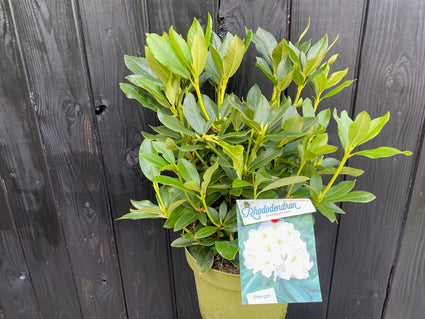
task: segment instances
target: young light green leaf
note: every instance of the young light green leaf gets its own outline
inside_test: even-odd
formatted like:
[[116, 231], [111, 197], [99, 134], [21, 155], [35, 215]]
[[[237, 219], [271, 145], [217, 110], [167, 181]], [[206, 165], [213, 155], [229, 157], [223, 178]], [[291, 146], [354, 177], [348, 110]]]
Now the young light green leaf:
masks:
[[370, 123], [370, 126], [368, 134], [359, 142], [359, 146], [360, 145], [372, 139], [380, 133], [383, 127], [388, 121], [390, 117], [390, 113], [388, 111], [384, 116], [377, 118], [373, 119]]
[[323, 98], [328, 98], [332, 96], [337, 94], [345, 88], [351, 85], [354, 81], [355, 80], [349, 80], [344, 82], [340, 85], [326, 94]]
[[355, 184], [355, 181], [343, 181], [341, 182], [335, 186], [331, 187], [328, 192], [324, 195], [323, 203], [336, 202], [340, 201], [343, 196], [350, 192], [353, 188]]
[[204, 36], [204, 33], [202, 27], [199, 22], [196, 18], [194, 18], [191, 26], [188, 32], [187, 37], [187, 42], [190, 48], [192, 48], [194, 42], [195, 34], [197, 33], [201, 35], [202, 36]]
[[357, 115], [354, 121], [350, 126], [348, 132], [348, 137], [349, 143], [353, 149], [356, 145], [359, 145], [360, 141], [366, 137], [369, 131], [370, 125], [370, 118], [368, 113], [364, 111]]
[[150, 50], [146, 45], [145, 47], [145, 51], [146, 61], [149, 67], [163, 84], [165, 86], [172, 74], [170, 70], [163, 65], [156, 59], [154, 57]]
[[363, 191], [354, 191], [345, 195], [339, 200], [338, 201], [348, 202], [352, 202], [365, 203], [373, 201], [376, 197], [375, 195], [369, 192]]
[[196, 76], [200, 75], [204, 69], [207, 60], [208, 52], [208, 48], [204, 38], [198, 33], [195, 33], [193, 44], [191, 48], [191, 54], [193, 62], [192, 63], [193, 69]]
[[170, 204], [167, 210], [167, 214], [168, 216], [178, 207], [187, 201], [187, 199], [180, 199], [182, 200], [175, 201]]
[[345, 69], [341, 71], [335, 72], [331, 75], [327, 81], [326, 85], [324, 89], [327, 89], [337, 84], [344, 78], [348, 71], [348, 68]]
[[202, 191], [205, 195], [211, 180], [211, 178], [212, 176], [217, 169], [218, 167], [218, 162], [215, 162], [214, 165], [213, 165], [206, 170], [203, 176], [203, 180], [201, 186]]
[[150, 95], [139, 88], [127, 83], [120, 83], [120, 87], [121, 89], [125, 94], [127, 98], [137, 100], [142, 106], [150, 109], [154, 111], [155, 112], [157, 112], [159, 108], [164, 109], [162, 110], [167, 110], [165, 107], [160, 104]]
[[310, 178], [303, 176], [292, 176], [290, 177], [282, 178], [275, 181], [271, 183], [265, 187], [259, 192], [258, 191], [258, 195], [266, 191], [274, 189], [283, 187], [288, 185], [300, 183], [307, 181]]
[[319, 41], [312, 46], [307, 54], [307, 59], [309, 60], [317, 56], [321, 51], [325, 51], [323, 52], [326, 53], [328, 48], [328, 36], [326, 33]]
[[162, 214], [161, 216], [161, 211], [159, 210], [158, 209], [159, 213], [149, 213], [142, 210], [138, 211], [133, 211], [118, 218], [117, 219], [117, 220], [130, 219], [134, 220], [141, 219], [148, 219], [161, 218], [165, 218]]
[[353, 122], [351, 118], [349, 117], [347, 112], [345, 110], [341, 112], [341, 116], [339, 117], [338, 117], [336, 108], [334, 110], [333, 115], [335, 120], [336, 120], [338, 127], [338, 133], [340, 140], [344, 150], [347, 150], [348, 147], [350, 143], [349, 144], [348, 132], [349, 128]]
[[141, 155], [145, 160], [153, 164], [160, 170], [164, 167], [168, 165], [169, 163], [161, 157], [157, 155], [154, 153], [145, 153]]
[[[347, 175], [355, 177], [361, 176], [364, 172], [363, 170], [350, 167], [343, 167], [340, 172], [341, 175]], [[328, 168], [321, 170], [316, 173], [320, 174], [333, 174], [336, 172], [336, 168], [334, 167], [330, 168]]]
[[168, 185], [182, 190], [188, 192], [192, 194], [196, 194], [193, 191], [185, 187], [183, 183], [178, 180], [178, 179], [163, 175], [160, 175], [156, 176], [151, 179], [153, 182], [157, 182], [162, 184], [164, 185]]
[[172, 26], [171, 26], [169, 30], [169, 38], [171, 42], [172, 45], [180, 58], [189, 69], [192, 62], [192, 57], [190, 49], [185, 40], [174, 30]]
[[235, 179], [234, 181], [233, 179], [232, 186], [233, 188], [248, 187], [252, 187], [252, 184], [244, 180]]
[[241, 64], [245, 51], [245, 44], [238, 36], [234, 36], [234, 37], [229, 47], [224, 56], [222, 61], [223, 65], [223, 74], [226, 78], [230, 78], [237, 70]]
[[412, 152], [408, 151], [401, 151], [397, 149], [390, 147], [379, 147], [374, 149], [358, 151], [352, 155], [359, 155], [374, 159], [380, 158], [389, 157], [396, 155], [401, 154], [408, 156], [412, 155]]
[[170, 41], [165, 38], [153, 33], [147, 34], [146, 41], [151, 52], [155, 59], [165, 66], [172, 72], [177, 75], [186, 79], [190, 79], [190, 73], [188, 69], [182, 60], [181, 60], [176, 51], [173, 47]]
[[244, 162], [243, 157], [244, 147], [241, 145], [233, 145], [228, 143], [224, 141], [219, 141], [218, 144], [222, 147], [225, 154], [229, 156], [232, 160], [233, 164], [233, 168], [234, 168], [237, 174], [238, 178], [242, 177], [243, 164]]

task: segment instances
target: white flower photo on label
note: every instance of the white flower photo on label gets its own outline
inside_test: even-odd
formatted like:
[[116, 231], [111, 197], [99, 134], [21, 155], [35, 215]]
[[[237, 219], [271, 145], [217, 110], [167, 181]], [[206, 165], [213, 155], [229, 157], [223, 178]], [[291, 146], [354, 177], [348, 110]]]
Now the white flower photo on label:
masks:
[[274, 282], [278, 277], [287, 280], [292, 278], [301, 279], [305, 279], [309, 278], [309, 271], [312, 267], [313, 263], [307, 250], [307, 244], [301, 238], [300, 232], [294, 228], [294, 224], [280, 220], [277, 222], [264, 222], [257, 228], [249, 230], [248, 235], [248, 239], [244, 241], [245, 248], [243, 252], [244, 266], [255, 274], [260, 271], [264, 277], [270, 278], [273, 275]]

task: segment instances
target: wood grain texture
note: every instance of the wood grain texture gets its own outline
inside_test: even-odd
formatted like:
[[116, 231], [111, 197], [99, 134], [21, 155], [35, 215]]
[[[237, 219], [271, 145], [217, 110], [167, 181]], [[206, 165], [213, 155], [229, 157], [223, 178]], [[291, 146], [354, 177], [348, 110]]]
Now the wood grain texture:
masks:
[[6, 189], [2, 179], [0, 181], [0, 318], [33, 319], [41, 318], [38, 309], [38, 305], [21, 245], [18, 234], [11, 215], [11, 210], [6, 197]]
[[34, 104], [32, 104], [19, 51], [18, 41], [14, 31], [13, 17], [7, 1], [0, 1], [0, 38], [2, 42], [0, 49], [0, 69], [2, 73], [0, 80], [0, 116], [2, 123], [0, 127], [0, 181], [1, 185], [0, 196], [1, 271], [0, 288], [1, 318], [43, 318], [74, 319], [82, 318], [64, 238], [58, 218], [50, 183], [34, 112]]
[[[359, 189], [368, 190], [378, 196], [375, 201], [366, 205], [347, 205], [343, 207], [349, 213], [342, 217], [336, 254], [328, 318], [380, 318], [387, 291], [387, 286], [394, 261], [398, 242], [407, 204], [411, 179], [414, 170], [415, 157], [407, 158], [400, 156], [389, 159], [373, 160], [354, 158], [349, 165], [366, 169], [368, 173], [358, 179]], [[376, 142], [369, 142], [363, 148], [368, 149], [380, 144], [414, 151], [419, 142], [423, 125], [425, 90], [425, 76], [422, 67], [425, 55], [423, 22], [424, 18], [424, 6], [422, 2], [370, 1], [362, 55], [356, 109], [356, 113], [366, 110], [374, 117], [383, 115], [387, 110], [391, 110], [391, 119]]]
[[[236, 34], [243, 39], [246, 39], [245, 26], [255, 32], [259, 26], [260, 27], [272, 33], [278, 41], [286, 36], [287, 26], [287, 1], [277, 0], [273, 0], [265, 2], [260, 0], [225, 0], [220, 3], [219, 17], [222, 34], [229, 32]], [[271, 98], [273, 86], [267, 78], [259, 68], [255, 66], [256, 61], [255, 57], [257, 53], [254, 45], [252, 44], [246, 53], [241, 67], [229, 83], [228, 87], [228, 91], [234, 92], [239, 95], [245, 96], [251, 87], [256, 83], [259, 85], [263, 93], [267, 98]]]
[[[357, 77], [356, 70], [357, 56], [361, 37], [363, 1], [343, 0], [336, 5], [336, 1], [332, 0], [319, 1], [310, 0], [292, 1], [291, 16], [291, 41], [296, 42], [308, 23], [309, 17], [311, 23], [309, 31], [305, 36], [304, 40], [312, 39], [313, 44], [326, 34], [328, 34], [330, 44], [339, 34], [339, 40], [328, 54], [329, 58], [332, 54], [339, 53], [338, 58], [331, 68], [331, 72], [339, 71], [348, 67], [349, 69], [346, 79], [353, 79]], [[319, 273], [323, 302], [319, 303], [299, 304], [289, 304], [287, 319], [308, 318], [326, 318], [333, 264], [335, 246], [338, 226], [330, 223], [328, 219], [316, 213], [315, 231]], [[350, 110], [353, 91], [350, 86], [338, 94], [321, 102], [319, 109], [333, 108]], [[329, 128], [331, 144], [340, 146], [335, 123], [331, 121]], [[311, 88], [307, 88], [301, 96], [312, 98], [313, 94]], [[339, 151], [335, 157], [342, 156]]]
[[403, 234], [402, 242], [394, 273], [390, 283], [390, 291], [386, 305], [387, 304], [383, 318], [387, 319], [406, 318], [422, 318], [425, 312], [425, 241], [425, 201], [424, 197], [425, 183], [425, 147], [423, 146], [419, 161], [419, 165], [416, 174], [416, 180], [413, 189], [412, 196], [406, 223]]
[[[146, 199], [154, 200], [150, 182], [143, 177], [138, 163], [138, 152], [142, 137], [139, 131], [148, 129], [148, 125], [156, 123], [152, 112], [148, 112], [137, 103], [126, 98], [119, 88], [119, 82], [125, 82], [124, 77], [130, 73], [124, 66], [124, 54], [139, 55], [144, 51], [144, 42], [147, 25], [144, 1], [130, 1], [96, 0], [88, 2], [80, 0], [80, 7], [91, 85], [96, 106], [100, 103], [106, 107], [103, 113], [97, 116], [100, 137], [113, 217], [118, 218], [130, 210], [130, 198], [139, 200]], [[115, 221], [114, 225], [119, 258], [128, 313], [128, 318], [162, 318], [166, 319], [174, 317], [172, 284], [170, 282], [169, 255], [168, 236], [160, 221], [144, 220], [146, 221]]]
[[[418, 162], [419, 164], [415, 174], [416, 176], [405, 226], [399, 254], [396, 262], [394, 274], [389, 283], [390, 291], [386, 304], [387, 306], [383, 318], [388, 319], [403, 318], [420, 318], [424, 316], [425, 310], [425, 236], [425, 201], [424, 197], [425, 185], [425, 147], [422, 140], [422, 148]], [[425, 64], [425, 44], [423, 39], [425, 38], [425, 3], [417, 3], [417, 6], [411, 6], [411, 10], [417, 12], [418, 20], [405, 27], [416, 27], [415, 37], [412, 51], [406, 58], [411, 66], [417, 70], [415, 74], [409, 76], [411, 81], [412, 89], [411, 94], [414, 96], [415, 106], [424, 108], [423, 100], [425, 87], [423, 71]], [[419, 155], [419, 148], [415, 151]]]
[[[168, 30], [171, 25], [179, 33], [186, 37], [187, 31], [192, 24], [193, 18], [197, 18], [204, 29], [208, 20], [208, 14], [209, 12], [214, 21], [218, 11], [218, 0], [195, 1], [187, 0], [182, 1], [162, 0], [147, 0], [149, 32], [161, 33]], [[170, 264], [172, 271], [175, 294], [175, 301], [177, 318], [182, 319], [197, 319], [201, 318], [200, 316], [193, 274], [188, 266], [185, 258], [183, 249], [176, 249], [171, 249]], [[170, 238], [174, 239], [177, 234], [170, 234]]]
[[[86, 72], [83, 59], [80, 53], [81, 44], [78, 35], [78, 17], [75, 11], [76, 5], [71, 1], [37, 1], [19, 0], [13, 2], [13, 9], [22, 47], [41, 136], [49, 170], [56, 207], [62, 222], [84, 318], [126, 318], [126, 313], [109, 208], [107, 204], [96, 129], [93, 123], [94, 113], [93, 107], [90, 103]], [[53, 302], [50, 307], [56, 308]]]

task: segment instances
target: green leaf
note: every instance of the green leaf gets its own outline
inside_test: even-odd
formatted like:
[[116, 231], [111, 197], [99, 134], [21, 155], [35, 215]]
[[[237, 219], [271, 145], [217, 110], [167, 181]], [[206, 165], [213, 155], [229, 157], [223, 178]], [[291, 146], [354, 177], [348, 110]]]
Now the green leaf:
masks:
[[235, 257], [239, 249], [237, 240], [233, 240], [235, 241], [217, 241], [215, 245], [217, 252], [224, 258], [228, 260], [233, 260]]
[[198, 174], [197, 170], [193, 164], [187, 160], [183, 158], [182, 158], [178, 160], [178, 168], [181, 175], [185, 181], [190, 182], [188, 181], [193, 181], [199, 184], [200, 182], [199, 174]]
[[[341, 171], [340, 172], [341, 175], [349, 175], [355, 177], [361, 176], [364, 172], [363, 170], [350, 167], [343, 167]], [[321, 170], [316, 173], [320, 174], [333, 174], [335, 173], [337, 169], [334, 167], [330, 168], [328, 168]]]
[[365, 138], [369, 131], [370, 125], [370, 118], [367, 112], [363, 111], [363, 112], [359, 113], [353, 123], [350, 125], [348, 133], [348, 137], [349, 143], [353, 149], [356, 145], [359, 145], [360, 141]]
[[262, 167], [270, 163], [273, 159], [281, 155], [282, 149], [280, 148], [267, 148], [264, 152], [260, 153], [257, 157], [251, 164], [249, 168], [249, 170], [254, 170], [258, 168]]
[[408, 151], [401, 151], [397, 149], [390, 147], [379, 147], [374, 149], [358, 151], [352, 155], [359, 155], [374, 159], [380, 158], [389, 157], [396, 155], [401, 154], [408, 156], [412, 155], [412, 152]]
[[284, 77], [278, 80], [277, 86], [278, 90], [282, 91], [286, 89], [292, 82], [293, 78], [293, 72], [291, 72]]
[[259, 39], [261, 39], [261, 45], [263, 48], [264, 52], [268, 58], [269, 59], [273, 58], [272, 57], [272, 53], [274, 49], [277, 45], [277, 42], [274, 36], [269, 32], [259, 27], [255, 33], [255, 36], [253, 33], [253, 40], [256, 45], [254, 38]]
[[146, 78], [142, 78], [141, 76], [137, 75], [130, 75], [126, 77], [128, 81], [144, 89], [148, 92], [162, 105], [169, 108], [169, 104], [167, 99], [162, 92], [160, 87], [157, 82]]
[[198, 239], [207, 237], [213, 234], [217, 231], [217, 227], [215, 226], [207, 226], [202, 228], [195, 233], [194, 237]]
[[326, 53], [328, 48], [328, 36], [326, 33], [319, 41], [312, 46], [307, 54], [307, 59], [309, 60], [315, 57], [322, 51], [324, 51], [324, 53]]
[[167, 210], [167, 214], [168, 216], [181, 205], [187, 201], [187, 199], [182, 199], [171, 203], [169, 206]]
[[287, 41], [285, 39], [281, 39], [283, 40], [278, 44], [275, 47], [272, 52], [272, 58], [273, 68], [276, 70], [278, 66], [283, 59], [288, 53], [288, 52], [285, 45]]
[[165, 218], [163, 215], [155, 213], [151, 213], [145, 212], [142, 210], [138, 211], [133, 211], [118, 218], [117, 219], [117, 220], [130, 219], [134, 220], [141, 219], [150, 219], [161, 218]]
[[178, 231], [182, 229], [190, 224], [196, 220], [197, 220], [197, 214], [193, 211], [188, 211], [178, 218], [174, 226], [174, 231]]
[[155, 165], [160, 170], [164, 167], [168, 165], [169, 163], [161, 157], [153, 153], [143, 153], [141, 156], [147, 161]]
[[259, 192], [258, 191], [258, 195], [262, 193], [263, 192], [274, 189], [283, 187], [288, 185], [300, 183], [307, 181], [310, 178], [303, 176], [292, 176], [290, 177], [282, 178], [275, 181], [271, 183], [265, 187]]
[[338, 213], [345, 214], [345, 212], [343, 210], [333, 203], [324, 204], [320, 203], [315, 206], [320, 212], [332, 222], [334, 222], [336, 221], [336, 217], [335, 213]]
[[196, 242], [193, 238], [189, 238], [179, 237], [171, 243], [171, 246], [174, 247], [187, 247], [192, 245], [196, 243]]
[[211, 247], [205, 246], [196, 246], [189, 251], [196, 260], [197, 265], [200, 267], [201, 273], [205, 272], [211, 268], [214, 260], [214, 251]]
[[232, 186], [234, 188], [247, 187], [251, 187], [254, 186], [250, 183], [244, 180], [235, 179], [234, 181], [233, 179]]
[[297, 42], [297, 46], [298, 46], [300, 42], [305, 35], [309, 29], [310, 25], [310, 18], [309, 16], [308, 22], [305, 28], [301, 34]]
[[373, 119], [370, 123], [370, 126], [368, 134], [359, 142], [359, 146], [360, 145], [370, 140], [378, 135], [381, 131], [383, 127], [388, 121], [390, 117], [390, 113], [388, 111], [384, 116], [377, 118]]
[[199, 193], [200, 191], [201, 193], [201, 188], [199, 183], [194, 181], [189, 181], [185, 183], [184, 182], [184, 186], [189, 189]]
[[201, 74], [204, 69], [207, 60], [208, 52], [208, 48], [204, 38], [198, 33], [195, 33], [193, 44], [191, 50], [191, 55], [193, 60], [193, 64], [192, 64], [194, 72], [198, 77]]
[[331, 187], [327, 193], [325, 195], [323, 199], [323, 203], [336, 202], [340, 201], [343, 196], [350, 192], [353, 188], [355, 184], [355, 181], [343, 181], [338, 184], [338, 185]]
[[154, 141], [153, 140], [152, 145], [157, 152], [162, 154], [162, 155], [168, 163], [173, 164], [175, 164], [175, 157], [173, 151], [170, 150], [165, 147], [165, 143], [162, 141]]
[[256, 61], [257, 61], [255, 65], [260, 68], [263, 72], [275, 86], [277, 83], [272, 71], [267, 63], [264, 59], [260, 57], [256, 57]]
[[192, 191], [185, 187], [183, 183], [178, 180], [178, 179], [167, 176], [161, 175], [159, 175], [152, 178], [151, 181], [160, 183], [164, 185], [168, 185], [182, 190], [188, 192], [192, 194], [194, 194], [193, 191]]
[[193, 94], [189, 92], [185, 99], [183, 105], [183, 112], [185, 117], [188, 122], [197, 133], [202, 134], [206, 133], [204, 129], [206, 122], [204, 118], [200, 112], [200, 110]]
[[228, 143], [224, 141], [218, 141], [220, 142], [216, 142], [223, 148], [224, 153], [230, 157], [231, 157], [233, 163], [233, 167], [235, 170], [239, 179], [242, 177], [243, 164], [244, 162], [243, 157], [244, 147], [241, 145], [233, 145]]
[[192, 57], [190, 49], [185, 40], [175, 31], [175, 29], [174, 31], [172, 25], [169, 30], [169, 37], [172, 45], [176, 51], [181, 60], [185, 63], [186, 67], [190, 67], [192, 63]]
[[318, 68], [325, 56], [325, 51], [322, 50], [317, 56], [315, 56], [309, 60], [307, 60], [307, 61], [303, 68], [303, 75], [305, 78]]
[[203, 176], [203, 180], [201, 185], [202, 193], [206, 194], [208, 186], [209, 186], [211, 179], [212, 176], [217, 169], [218, 167], [218, 162], [215, 162], [214, 165], [213, 165], [206, 170]]
[[146, 160], [143, 156], [145, 154], [153, 153], [154, 151], [152, 145], [152, 141], [147, 139], [145, 139], [142, 143], [139, 150], [139, 163], [144, 176], [150, 180], [156, 176], [160, 175], [159, 168], [158, 170], [157, 166]]
[[361, 191], [354, 191], [349, 193], [344, 196], [339, 200], [338, 201], [348, 202], [352, 202], [365, 203], [373, 201], [376, 197], [375, 195], [369, 192]]
[[238, 69], [242, 61], [245, 51], [245, 45], [243, 41], [239, 37], [235, 35], [231, 43], [222, 60], [223, 64], [223, 74], [226, 78], [230, 78]]
[[354, 81], [355, 80], [349, 80], [344, 82], [340, 85], [326, 94], [323, 98], [328, 98], [332, 96], [337, 94], [345, 88], [351, 85]]
[[211, 39], [212, 33], [213, 24], [212, 19], [210, 14], [208, 12], [208, 19], [207, 26], [205, 32], [205, 42], [207, 46], [207, 48], [209, 44]]
[[269, 116], [270, 108], [269, 104], [266, 98], [263, 96], [259, 87], [257, 84], [254, 84], [248, 92], [246, 102], [249, 108], [254, 111], [254, 115], [253, 120], [259, 124], [264, 125], [266, 124]]
[[338, 125], [338, 134], [342, 145], [344, 150], [347, 150], [349, 143], [348, 132], [349, 128], [353, 122], [346, 111], [342, 111], [340, 117], [338, 117], [336, 108], [334, 110], [333, 115]]
[[124, 61], [127, 68], [135, 74], [142, 76], [142, 77], [152, 79], [150, 80], [158, 81], [158, 84], [162, 84], [161, 83], [150, 68], [149, 67], [145, 58], [127, 55], [124, 56]]
[[151, 34], [147, 34], [146, 40], [149, 48], [151, 52], [155, 59], [165, 66], [172, 72], [177, 75], [186, 79], [190, 79], [190, 73], [184, 63], [179, 57], [176, 51], [173, 47], [170, 41], [165, 38], [153, 33], [149, 33]]
[[196, 33], [200, 34], [202, 37], [204, 34], [202, 27], [199, 22], [196, 18], [194, 18], [191, 26], [188, 31], [187, 38], [187, 42], [190, 48], [194, 47], [193, 46], [194, 40]]
[[337, 84], [344, 78], [348, 71], [348, 68], [344, 69], [344, 70], [336, 72], [331, 75], [327, 81], [326, 85], [324, 89], [327, 89]]
[[215, 66], [216, 66], [220, 73], [223, 73], [223, 59], [218, 51], [212, 46], [210, 46], [209, 51], [211, 55], [211, 57], [213, 61]]
[[125, 94], [127, 98], [137, 100], [142, 106], [150, 109], [154, 111], [155, 112], [157, 112], [159, 108], [165, 108], [160, 104], [153, 98], [150, 95], [139, 88], [127, 83], [120, 83], [120, 87], [121, 89]]
[[149, 67], [165, 86], [172, 74], [170, 70], [168, 69], [163, 65], [156, 59], [154, 57], [152, 53], [149, 48], [145, 46], [145, 54], [147, 63]]
[[195, 133], [191, 130], [190, 130], [183, 126], [180, 121], [176, 118], [172, 116], [166, 115], [164, 112], [160, 111], [158, 113], [158, 118], [160, 122], [170, 129], [176, 132], [180, 132], [193, 137], [195, 138], [196, 137]]
[[299, 63], [295, 63], [293, 69], [293, 80], [297, 85], [298, 86], [302, 86], [304, 83], [305, 79]]
[[187, 208], [182, 206], [179, 206], [170, 213], [167, 219], [163, 225], [164, 228], [171, 229], [174, 227], [175, 223], [180, 216], [182, 216], [187, 210]]

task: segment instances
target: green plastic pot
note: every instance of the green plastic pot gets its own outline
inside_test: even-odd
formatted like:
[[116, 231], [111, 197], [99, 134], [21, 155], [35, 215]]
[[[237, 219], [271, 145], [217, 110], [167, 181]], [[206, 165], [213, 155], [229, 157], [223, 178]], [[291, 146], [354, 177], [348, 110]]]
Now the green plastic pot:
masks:
[[186, 249], [186, 258], [194, 274], [198, 297], [200, 311], [203, 319], [256, 319], [260, 318], [265, 319], [284, 319], [286, 315], [287, 304], [244, 305], [242, 306], [240, 280], [240, 276], [211, 269], [204, 273], [202, 273], [194, 258], [190, 254]]

